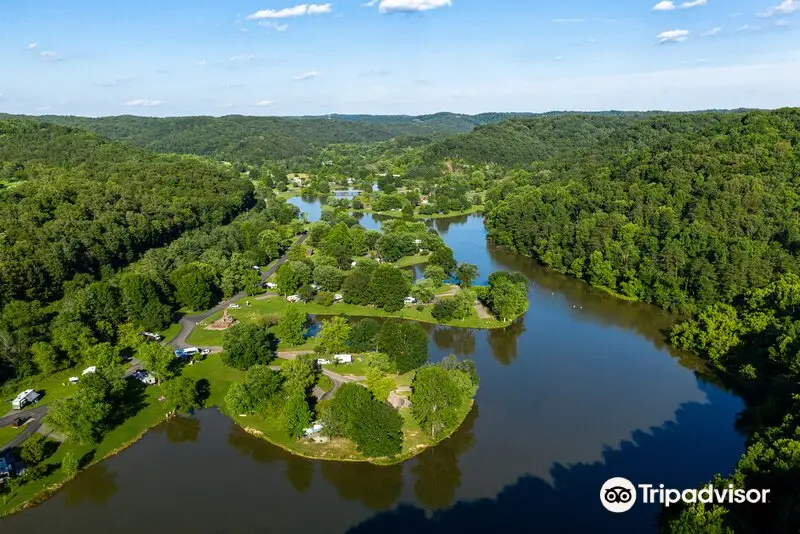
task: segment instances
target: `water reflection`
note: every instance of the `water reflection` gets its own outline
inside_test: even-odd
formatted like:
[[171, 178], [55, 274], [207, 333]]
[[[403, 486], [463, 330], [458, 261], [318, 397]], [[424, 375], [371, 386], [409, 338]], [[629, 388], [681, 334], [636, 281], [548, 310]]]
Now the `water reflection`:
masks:
[[[714, 388], [699, 384], [709, 396], [710, 403], [685, 403], [678, 409], [676, 421], [646, 431], [636, 431], [618, 447], [604, 449], [601, 461], [568, 465], [556, 463], [551, 466], [549, 479], [525, 474], [502, 489], [495, 497], [463, 501], [432, 515], [417, 506], [403, 505], [394, 510], [380, 513], [349, 530], [351, 534], [423, 532], [427, 534], [506, 532], [582, 532], [617, 534], [621, 532], [656, 532], [656, 517], [660, 510], [659, 505], [638, 504], [625, 514], [610, 514], [602, 507], [598, 499], [598, 490], [607, 479], [616, 476], [625, 477], [637, 483], [663, 483], [667, 487], [682, 488], [697, 487], [718, 472], [729, 473], [742, 451], [737, 444], [741, 439], [732, 428], [726, 415], [731, 403], [730, 397]], [[711, 448], [702, 436], [716, 436]], [[675, 468], [665, 470], [663, 462]]]
[[476, 403], [462, 425], [452, 436], [435, 447], [429, 448], [417, 457], [416, 463], [410, 471], [417, 477], [414, 486], [414, 491], [417, 498], [422, 505], [429, 509], [437, 509], [450, 505], [454, 500], [456, 490], [461, 486], [461, 470], [459, 464], [459, 457], [474, 446], [475, 438], [473, 430], [475, 421], [478, 416], [478, 407]]
[[507, 328], [489, 330], [487, 334], [487, 341], [491, 349], [491, 353], [496, 361], [505, 366], [510, 365], [518, 356], [518, 350], [519, 338], [525, 331], [525, 317], [523, 316], [514, 321]]
[[75, 507], [89, 503], [96, 505], [104, 504], [114, 497], [118, 490], [116, 473], [109, 470], [102, 462], [83, 471], [80, 475], [64, 486], [64, 502], [67, 507]]
[[452, 353], [464, 357], [469, 356], [475, 353], [476, 346], [475, 331], [470, 329], [443, 327], [436, 327], [432, 329], [431, 337], [437, 348], [444, 350], [448, 350]]
[[198, 438], [201, 428], [200, 421], [194, 417], [177, 416], [169, 419], [162, 424], [154, 428], [153, 432], [160, 434], [165, 434], [170, 443], [196, 442]]
[[374, 510], [385, 509], [393, 505], [400, 496], [403, 486], [403, 465], [385, 466], [380, 466], [364, 463], [332, 462], [321, 462], [321, 471], [324, 478], [336, 489], [339, 496], [348, 501], [357, 501]]

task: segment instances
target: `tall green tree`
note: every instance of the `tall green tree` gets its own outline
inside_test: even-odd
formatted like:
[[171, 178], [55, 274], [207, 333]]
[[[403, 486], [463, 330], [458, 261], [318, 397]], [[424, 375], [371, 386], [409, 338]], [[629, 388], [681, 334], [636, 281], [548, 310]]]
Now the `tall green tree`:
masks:
[[291, 345], [301, 345], [305, 340], [305, 335], [308, 322], [308, 318], [306, 314], [300, 310], [299, 306], [295, 305], [288, 305], [278, 323], [276, 332], [280, 340], [284, 343]]

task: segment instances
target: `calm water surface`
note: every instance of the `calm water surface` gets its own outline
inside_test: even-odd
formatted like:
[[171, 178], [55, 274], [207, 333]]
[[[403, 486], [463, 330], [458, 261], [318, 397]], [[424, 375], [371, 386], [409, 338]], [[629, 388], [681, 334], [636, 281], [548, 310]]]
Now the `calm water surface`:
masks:
[[[626, 514], [610, 514], [599, 504], [599, 486], [613, 476], [678, 488], [698, 486], [718, 472], [729, 473], [744, 448], [744, 439], [733, 427], [743, 403], [736, 397], [703, 378], [699, 362], [669, 351], [662, 333], [672, 320], [667, 314], [648, 306], [618, 301], [581, 283], [540, 269], [531, 260], [488, 246], [481, 218], [474, 216], [432, 222], [460, 260], [479, 266], [482, 282], [494, 270], [522, 271], [529, 280], [530, 312], [505, 330], [481, 331], [427, 326], [433, 360], [451, 354], [475, 360], [481, 381], [475, 408], [456, 435], [403, 465], [383, 468], [366, 465], [303, 460], [250, 436], [214, 409], [202, 411], [194, 418], [165, 422], [128, 450], [87, 470], [45, 503], [0, 522], [0, 532], [162, 532], [166, 533], [261, 532], [333, 533], [438, 532], [656, 532], [657, 506], [638, 504]], [[319, 204], [293, 199], [314, 220], [319, 217]], [[360, 220], [367, 228], [379, 228], [376, 218], [366, 213]]]

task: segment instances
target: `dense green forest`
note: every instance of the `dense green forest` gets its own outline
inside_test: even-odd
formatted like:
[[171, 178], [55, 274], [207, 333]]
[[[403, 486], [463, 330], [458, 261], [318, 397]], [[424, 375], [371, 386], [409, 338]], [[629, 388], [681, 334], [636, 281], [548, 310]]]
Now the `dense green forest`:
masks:
[[328, 117], [251, 117], [247, 116], [154, 118], [130, 116], [91, 118], [68, 116], [44, 116], [34, 118], [41, 121], [84, 129], [108, 138], [118, 140], [156, 152], [194, 154], [218, 158], [226, 161], [260, 164], [267, 160], [278, 160], [317, 155], [324, 146], [342, 143], [368, 143], [388, 140], [399, 137], [413, 138], [467, 132], [477, 125], [501, 121], [512, 114], [490, 113], [473, 116], [442, 113], [434, 115], [416, 117], [402, 116], [336, 115]]
[[0, 305], [12, 299], [51, 300], [60, 297], [63, 283], [80, 272], [98, 277], [107, 269], [126, 265], [150, 247], [164, 245], [188, 229], [223, 224], [255, 203], [252, 184], [224, 165], [207, 162], [191, 156], [156, 155], [102, 139], [93, 134], [57, 126], [20, 121], [2, 121], [0, 127], [0, 179], [12, 186], [0, 190]]

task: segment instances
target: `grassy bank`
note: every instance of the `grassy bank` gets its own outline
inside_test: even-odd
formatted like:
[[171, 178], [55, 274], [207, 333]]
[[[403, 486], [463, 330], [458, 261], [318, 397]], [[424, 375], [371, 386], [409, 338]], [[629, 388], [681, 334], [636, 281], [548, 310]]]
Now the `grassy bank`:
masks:
[[417, 213], [411, 216], [407, 216], [399, 211], [375, 211], [369, 208], [359, 209], [351, 209], [348, 211], [355, 213], [366, 213], [397, 218], [410, 218], [419, 220], [452, 218], [457, 217], [474, 214], [478, 213], [482, 211], [482, 206], [473, 206], [468, 209], [461, 211], [456, 211], [440, 214], [425, 215]]
[[[503, 322], [496, 319], [481, 319], [475, 316], [460, 320], [440, 322], [431, 315], [431, 306], [425, 306], [421, 311], [414, 307], [407, 307], [397, 312], [390, 313], [376, 307], [339, 303], [327, 306], [312, 302], [298, 304], [301, 310], [308, 314], [371, 317], [396, 318], [463, 328], [489, 329], [506, 328], [511, 322]], [[251, 300], [251, 305], [229, 310], [229, 314], [236, 319], [245, 323], [256, 323], [264, 317], [283, 314], [289, 304], [283, 297], [274, 297], [264, 300]], [[200, 346], [222, 346], [223, 332], [206, 330], [202, 326], [198, 326], [187, 339], [190, 344]], [[221, 311], [207, 320], [209, 324], [223, 316]], [[313, 341], [308, 347], [304, 346], [299, 348], [313, 348]]]

